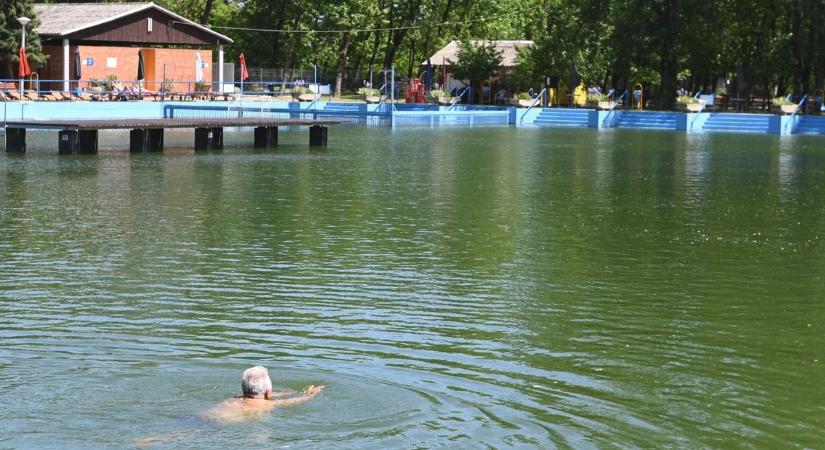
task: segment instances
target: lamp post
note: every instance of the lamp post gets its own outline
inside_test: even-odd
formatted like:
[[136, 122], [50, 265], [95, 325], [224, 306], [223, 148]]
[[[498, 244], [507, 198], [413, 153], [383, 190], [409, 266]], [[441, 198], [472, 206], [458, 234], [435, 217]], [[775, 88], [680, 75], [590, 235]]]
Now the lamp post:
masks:
[[[25, 51], [26, 45], [26, 26], [31, 20], [30, 18], [24, 16], [16, 19], [20, 24], [22, 28], [21, 39], [21, 48]], [[21, 95], [24, 91], [24, 81], [22, 77], [20, 79], [20, 89]]]

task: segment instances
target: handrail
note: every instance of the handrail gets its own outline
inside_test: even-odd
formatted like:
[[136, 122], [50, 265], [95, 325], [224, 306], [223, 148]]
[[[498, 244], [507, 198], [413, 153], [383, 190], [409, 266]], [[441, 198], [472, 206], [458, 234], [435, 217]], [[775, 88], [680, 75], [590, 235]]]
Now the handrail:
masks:
[[521, 115], [520, 123], [523, 122], [524, 118], [535, 105], [537, 101], [541, 99], [545, 96], [546, 96], [547, 88], [543, 88], [541, 92], [535, 97], [522, 116]]
[[451, 103], [447, 111], [451, 111], [456, 105], [456, 104], [460, 102], [464, 94], [469, 90], [471, 86], [467, 85], [462, 89]]
[[807, 101], [808, 96], [809, 95], [805, 94], [797, 105], [790, 117], [791, 120], [788, 121], [785, 126], [786, 130], [790, 127], [793, 122], [793, 120], [796, 115], [804, 103]]
[[[624, 99], [624, 97], [628, 95], [628, 90], [625, 89], [623, 93], [619, 96], [618, 100], [614, 98], [613, 104], [608, 110], [603, 121], [603, 126], [606, 126], [610, 116], [618, 105], [620, 101]], [[608, 96], [612, 94], [615, 98], [615, 93], [612, 89]]]
[[[699, 114], [703, 112], [706, 106], [706, 102], [700, 100], [701, 105], [699, 111], [696, 112], [694, 117], [691, 122], [689, 129], [690, 130], [692, 130], [696, 120], [698, 120]], [[698, 98], [699, 92], [701, 92], [702, 91], [698, 91], [695, 98]]]

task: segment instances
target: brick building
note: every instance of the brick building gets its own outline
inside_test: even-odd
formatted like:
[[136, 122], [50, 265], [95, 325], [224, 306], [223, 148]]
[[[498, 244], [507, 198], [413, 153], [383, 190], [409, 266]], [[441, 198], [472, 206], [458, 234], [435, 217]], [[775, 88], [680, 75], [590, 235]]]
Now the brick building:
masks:
[[[38, 75], [48, 88], [67, 91], [76, 87], [86, 87], [91, 79], [103, 80], [111, 75], [128, 84], [137, 78], [139, 51], [143, 56], [145, 73], [144, 84], [146, 89], [157, 90], [164, 79], [187, 85], [199, 81], [212, 83], [212, 64], [223, 67], [223, 45], [233, 42], [229, 38], [152, 3], [53, 3], [34, 5], [36, 14], [40, 21], [37, 31], [40, 36], [44, 52], [50, 57]], [[223, 71], [217, 71], [219, 79], [213, 80], [223, 87]], [[213, 62], [213, 49], [217, 49], [217, 60]]]

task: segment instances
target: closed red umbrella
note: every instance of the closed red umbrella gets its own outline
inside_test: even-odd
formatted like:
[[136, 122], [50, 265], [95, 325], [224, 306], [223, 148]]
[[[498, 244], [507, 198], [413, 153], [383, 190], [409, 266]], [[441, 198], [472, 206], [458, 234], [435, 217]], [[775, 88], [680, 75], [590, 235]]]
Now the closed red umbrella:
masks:
[[28, 62], [26, 53], [25, 49], [21, 47], [19, 51], [19, 77], [22, 78], [30, 75], [31, 73], [30, 67]]
[[245, 80], [249, 77], [246, 62], [245, 57], [243, 53], [241, 53], [239, 57], [240, 61], [241, 74], [240, 75], [241, 81]]

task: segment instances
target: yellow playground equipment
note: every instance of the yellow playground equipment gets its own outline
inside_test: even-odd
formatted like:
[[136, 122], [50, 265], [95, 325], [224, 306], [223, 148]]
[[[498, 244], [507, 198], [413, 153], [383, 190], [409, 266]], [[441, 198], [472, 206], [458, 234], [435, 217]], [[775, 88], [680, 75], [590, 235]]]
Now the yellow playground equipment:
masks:
[[573, 96], [573, 103], [577, 106], [585, 106], [587, 101], [587, 91], [583, 82], [582, 82], [574, 89]]

